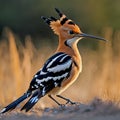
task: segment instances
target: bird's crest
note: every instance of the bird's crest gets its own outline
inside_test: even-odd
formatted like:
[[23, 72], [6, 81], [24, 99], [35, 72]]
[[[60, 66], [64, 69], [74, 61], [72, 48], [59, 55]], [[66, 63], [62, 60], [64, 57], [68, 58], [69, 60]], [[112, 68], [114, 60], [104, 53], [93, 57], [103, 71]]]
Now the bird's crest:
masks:
[[56, 8], [55, 9], [58, 14], [60, 18], [61, 19], [57, 19], [51, 16], [52, 17], [47, 18], [43, 16], [41, 17], [51, 28], [54, 32], [55, 34], [59, 35], [61, 29], [65, 29], [63, 30], [68, 29], [69, 29], [69, 28], [73, 30], [73, 32], [78, 33], [80, 32], [80, 30], [78, 26], [71, 20], [67, 18], [65, 14], [64, 14], [59, 10]]

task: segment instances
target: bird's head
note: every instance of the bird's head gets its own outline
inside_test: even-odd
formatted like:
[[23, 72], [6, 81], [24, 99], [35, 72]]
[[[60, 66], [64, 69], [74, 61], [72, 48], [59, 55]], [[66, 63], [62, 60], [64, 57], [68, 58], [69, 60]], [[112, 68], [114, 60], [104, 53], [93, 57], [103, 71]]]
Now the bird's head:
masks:
[[55, 9], [58, 14], [60, 18], [61, 19], [57, 19], [53, 17], [51, 17], [47, 18], [43, 16], [41, 17], [51, 28], [54, 32], [56, 34], [63, 40], [67, 40], [64, 42], [68, 42], [68, 44], [70, 44], [79, 40], [85, 37], [94, 38], [100, 40], [107, 41], [103, 38], [99, 37], [83, 33], [78, 26], [78, 25], [75, 24], [72, 20], [67, 18], [65, 14], [64, 14], [59, 10], [56, 8]]

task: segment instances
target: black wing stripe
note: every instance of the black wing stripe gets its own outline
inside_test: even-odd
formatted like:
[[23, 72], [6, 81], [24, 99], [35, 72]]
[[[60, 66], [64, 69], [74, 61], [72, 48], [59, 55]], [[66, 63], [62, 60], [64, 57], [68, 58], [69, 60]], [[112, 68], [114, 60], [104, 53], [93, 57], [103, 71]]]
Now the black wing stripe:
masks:
[[[52, 67], [57, 65], [55, 64], [58, 64], [61, 59], [62, 58], [66, 55], [63, 54], [60, 54], [60, 55], [51, 60], [46, 67], [47, 68]], [[53, 65], [53, 63], [54, 63], [54, 64]]]
[[63, 58], [61, 58], [60, 62], [63, 62], [70, 59], [70, 56], [66, 55], [65, 54]]
[[57, 53], [48, 59], [46, 63], [45, 63], [43, 67], [43, 71], [46, 71], [47, 70], [46, 67], [51, 61], [52, 60], [62, 54], [64, 55], [64, 53], [62, 52], [58, 52], [60, 53]]
[[55, 67], [55, 66], [64, 64], [70, 60], [71, 60], [71, 57], [67, 55], [65, 55], [60, 57], [53, 63], [55, 64], [52, 64], [49, 68]]
[[50, 68], [48, 68], [48, 71], [51, 72], [55, 73], [58, 72], [65, 70], [70, 67], [71, 63], [72, 65], [72, 60], [69, 60], [67, 61], [63, 64], [59, 64], [54, 67]]

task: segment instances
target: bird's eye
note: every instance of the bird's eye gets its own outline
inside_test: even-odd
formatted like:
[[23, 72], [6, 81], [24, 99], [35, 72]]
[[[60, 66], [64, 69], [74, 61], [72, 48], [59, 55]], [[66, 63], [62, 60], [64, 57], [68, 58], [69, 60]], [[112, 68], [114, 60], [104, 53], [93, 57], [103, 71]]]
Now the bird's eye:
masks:
[[70, 30], [68, 33], [72, 35], [73, 33], [74, 35], [74, 31]]

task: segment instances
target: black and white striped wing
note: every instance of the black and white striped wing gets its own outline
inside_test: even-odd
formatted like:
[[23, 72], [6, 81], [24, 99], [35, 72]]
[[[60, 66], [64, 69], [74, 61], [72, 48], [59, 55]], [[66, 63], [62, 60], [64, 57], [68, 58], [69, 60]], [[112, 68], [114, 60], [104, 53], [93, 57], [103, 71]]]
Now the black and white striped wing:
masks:
[[50, 58], [48, 60], [44, 65], [42, 69], [38, 72], [37, 73], [34, 77], [31, 83], [31, 87], [32, 89], [36, 89], [40, 88], [42, 92], [43, 97], [44, 95], [55, 87], [56, 87], [60, 86], [62, 81], [66, 79], [68, 77], [69, 77], [71, 71], [72, 65], [72, 58], [68, 55], [62, 52], [58, 52], [60, 53], [57, 53]]

